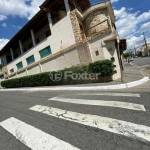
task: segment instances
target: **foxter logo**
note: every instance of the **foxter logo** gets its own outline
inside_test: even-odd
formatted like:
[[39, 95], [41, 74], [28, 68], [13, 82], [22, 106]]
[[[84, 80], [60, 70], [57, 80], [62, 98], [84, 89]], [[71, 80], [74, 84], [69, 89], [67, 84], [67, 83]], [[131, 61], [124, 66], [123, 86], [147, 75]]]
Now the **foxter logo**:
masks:
[[52, 81], [56, 81], [56, 82], [61, 80], [62, 78], [62, 72], [60, 71], [58, 71], [54, 73], [50, 73], [50, 78]]

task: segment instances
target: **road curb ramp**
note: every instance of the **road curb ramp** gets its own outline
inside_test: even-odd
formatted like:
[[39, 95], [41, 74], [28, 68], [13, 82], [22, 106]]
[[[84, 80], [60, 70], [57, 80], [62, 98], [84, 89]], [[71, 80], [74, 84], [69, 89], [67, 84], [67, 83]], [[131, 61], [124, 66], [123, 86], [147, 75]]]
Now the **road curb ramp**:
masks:
[[62, 90], [67, 91], [92, 91], [105, 90], [109, 90], [122, 89], [129, 88], [140, 85], [148, 81], [149, 81], [149, 77], [144, 77], [143, 79], [136, 81], [128, 83], [120, 84], [116, 85], [102, 86], [88, 86], [90, 87], [86, 86], [81, 87], [77, 86], [79, 87], [71, 86], [66, 87], [62, 86], [52, 87], [36, 88], [22, 88], [6, 89], [0, 89], [0, 91], [6, 92], [9, 91], [64, 91]]

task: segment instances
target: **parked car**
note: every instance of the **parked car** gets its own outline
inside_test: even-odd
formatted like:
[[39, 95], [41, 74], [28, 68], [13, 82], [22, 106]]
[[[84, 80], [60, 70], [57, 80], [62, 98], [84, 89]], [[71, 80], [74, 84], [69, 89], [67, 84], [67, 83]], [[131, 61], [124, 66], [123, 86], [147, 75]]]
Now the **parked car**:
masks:
[[133, 57], [128, 57], [128, 62], [133, 61]]

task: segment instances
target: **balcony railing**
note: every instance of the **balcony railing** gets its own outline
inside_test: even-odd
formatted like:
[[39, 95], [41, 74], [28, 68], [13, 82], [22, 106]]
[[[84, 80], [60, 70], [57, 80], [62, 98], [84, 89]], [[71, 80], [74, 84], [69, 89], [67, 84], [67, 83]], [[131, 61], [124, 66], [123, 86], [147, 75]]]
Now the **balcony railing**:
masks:
[[57, 15], [56, 15], [52, 17], [52, 21], [53, 25], [60, 21], [62, 19], [67, 16], [67, 12], [65, 11], [60, 10]]
[[108, 20], [108, 19], [105, 20], [95, 25], [88, 29], [83, 31], [83, 32], [80, 33], [81, 35], [82, 40], [87, 39], [91, 39], [97, 36], [105, 34], [111, 32], [111, 29], [110, 24]]
[[36, 37], [35, 43], [37, 44], [41, 42], [49, 36], [51, 35], [51, 31], [49, 30], [48, 30], [42, 34], [37, 38]]
[[[74, 0], [72, 1], [75, 8], [79, 10], [77, 11], [81, 11], [79, 12], [83, 13], [88, 9], [93, 6], [101, 3], [104, 3], [111, 0], [90, 0], [90, 6], [89, 4], [85, 5], [85, 4], [81, 6], [81, 5], [78, 4], [76, 0]], [[81, 8], [82, 8], [82, 9], [81, 10]]]
[[33, 43], [31, 41], [31, 43], [27, 45], [27, 46], [23, 48], [23, 52], [25, 52], [32, 48], [33, 47]]

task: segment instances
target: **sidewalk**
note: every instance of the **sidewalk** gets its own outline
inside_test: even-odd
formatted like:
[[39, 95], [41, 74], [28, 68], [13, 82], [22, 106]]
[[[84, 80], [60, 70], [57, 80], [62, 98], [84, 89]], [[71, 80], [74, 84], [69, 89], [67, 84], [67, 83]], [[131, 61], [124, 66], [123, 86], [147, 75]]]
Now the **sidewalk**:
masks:
[[[102, 86], [117, 85], [127, 83], [132, 82], [143, 79], [144, 77], [145, 76], [141, 74], [139, 69], [138, 71], [134, 66], [129, 63], [124, 62], [126, 63], [124, 65], [123, 78], [123, 82], [121, 82], [121, 78], [117, 80], [109, 82], [101, 83], [95, 83], [87, 84], [73, 85], [76, 86]], [[70, 86], [69, 84], [68, 86]]]
[[121, 79], [116, 80], [114, 81], [102, 83], [97, 83], [74, 85], [67, 85], [57, 86], [39, 87], [32, 87], [11, 89], [1, 89], [0, 91], [91, 91], [106, 90], [123, 89], [132, 87], [143, 84], [144, 83], [148, 81], [149, 81], [149, 77], [144, 77], [144, 74], [143, 76], [141, 72], [140, 74], [140, 69], [139, 69], [128, 63], [125, 63], [124, 68], [125, 66], [123, 73], [123, 82], [121, 82]]

